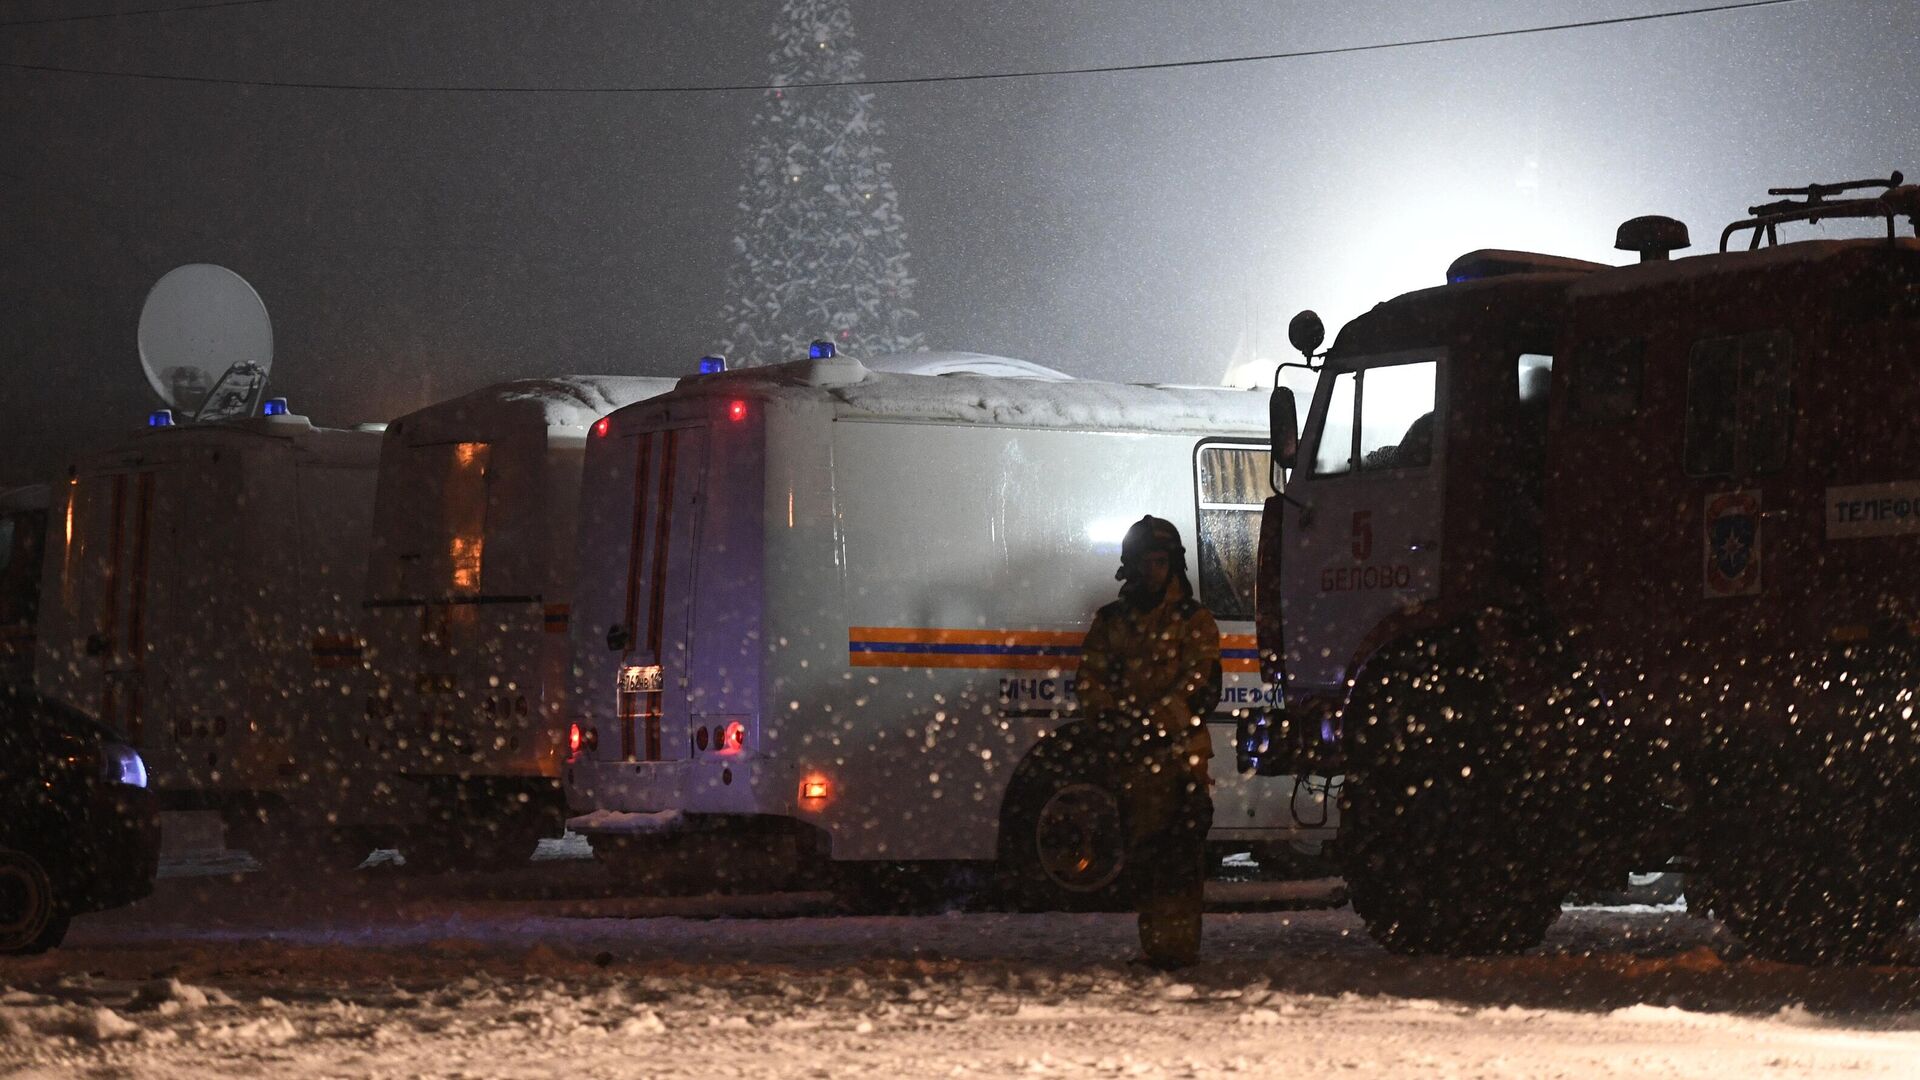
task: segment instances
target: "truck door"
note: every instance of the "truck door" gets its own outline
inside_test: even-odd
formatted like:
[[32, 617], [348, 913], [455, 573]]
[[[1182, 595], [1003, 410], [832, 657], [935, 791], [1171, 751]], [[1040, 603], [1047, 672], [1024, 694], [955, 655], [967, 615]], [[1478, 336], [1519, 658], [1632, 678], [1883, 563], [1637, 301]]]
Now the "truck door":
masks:
[[1446, 410], [1439, 394], [1446, 358], [1443, 350], [1422, 350], [1330, 363], [1316, 392], [1301, 461], [1289, 492], [1305, 508], [1285, 516], [1283, 573], [1289, 673], [1294, 686], [1309, 692], [1335, 690], [1351, 675], [1347, 665], [1369, 635], [1395, 613], [1436, 597], [1439, 585]]

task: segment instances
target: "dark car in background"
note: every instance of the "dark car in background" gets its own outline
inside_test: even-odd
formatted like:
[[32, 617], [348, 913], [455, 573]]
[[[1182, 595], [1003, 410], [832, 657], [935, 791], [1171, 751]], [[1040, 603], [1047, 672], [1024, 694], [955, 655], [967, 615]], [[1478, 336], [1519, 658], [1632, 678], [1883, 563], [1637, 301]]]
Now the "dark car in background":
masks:
[[151, 893], [158, 860], [159, 830], [157, 811], [147, 791], [145, 767], [139, 753], [109, 729], [79, 711], [21, 689], [0, 689], [0, 954], [37, 953], [60, 944], [72, 916], [129, 903]]

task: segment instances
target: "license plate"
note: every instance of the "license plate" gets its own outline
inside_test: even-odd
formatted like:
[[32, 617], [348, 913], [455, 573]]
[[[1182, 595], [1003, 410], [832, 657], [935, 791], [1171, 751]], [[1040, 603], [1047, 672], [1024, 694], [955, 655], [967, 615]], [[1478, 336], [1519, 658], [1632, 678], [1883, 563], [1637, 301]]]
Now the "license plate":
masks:
[[663, 685], [663, 673], [660, 665], [627, 665], [620, 668], [618, 690], [623, 693], [659, 692]]

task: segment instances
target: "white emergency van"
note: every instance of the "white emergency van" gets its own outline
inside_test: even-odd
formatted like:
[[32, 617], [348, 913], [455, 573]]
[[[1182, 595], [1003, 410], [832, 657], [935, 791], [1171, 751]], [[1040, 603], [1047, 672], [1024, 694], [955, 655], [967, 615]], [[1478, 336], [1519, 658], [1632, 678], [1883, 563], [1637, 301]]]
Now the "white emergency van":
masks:
[[100, 717], [141, 751], [163, 811], [214, 811], [226, 822], [228, 841], [264, 860], [279, 855], [357, 865], [370, 850], [354, 729], [359, 711], [343, 680], [362, 660], [356, 632], [380, 437], [376, 430], [321, 429], [275, 400], [276, 414], [212, 425], [175, 427], [163, 410], [135, 437], [76, 460], [52, 492], [39, 608], [37, 678], [41, 691]]
[[674, 392], [616, 411], [587, 446], [571, 634], [575, 681], [565, 779], [573, 820], [617, 875], [644, 880], [647, 860], [680, 859], [725, 835], [779, 837], [808, 859], [842, 868], [998, 862], [1042, 902], [1087, 902], [1115, 894], [1129, 867], [1118, 801], [1105, 778], [1060, 767], [1071, 738], [1047, 738], [1077, 721], [1072, 681], [1083, 636], [1096, 609], [1116, 597], [1119, 542], [1130, 524], [1149, 512], [1181, 527], [1196, 589], [1220, 621], [1227, 694], [1208, 724], [1215, 741], [1215, 841], [1236, 846], [1321, 842], [1336, 826], [1322, 786], [1286, 778], [1241, 778], [1234, 770], [1235, 709], [1259, 704], [1253, 586], [1262, 501], [1269, 492], [1266, 397], [1256, 392], [968, 375], [963, 364], [938, 377], [877, 371], [849, 358], [826, 358], [685, 379]]
[[375, 770], [384, 776], [399, 815], [410, 822], [398, 840], [408, 863], [436, 866], [524, 863], [542, 835], [559, 835], [563, 808], [559, 788], [568, 656], [567, 638], [581, 464], [590, 426], [607, 413], [672, 389], [672, 378], [566, 376], [498, 383], [403, 416], [389, 425], [380, 454], [379, 482], [365, 584], [369, 685], [362, 704]]

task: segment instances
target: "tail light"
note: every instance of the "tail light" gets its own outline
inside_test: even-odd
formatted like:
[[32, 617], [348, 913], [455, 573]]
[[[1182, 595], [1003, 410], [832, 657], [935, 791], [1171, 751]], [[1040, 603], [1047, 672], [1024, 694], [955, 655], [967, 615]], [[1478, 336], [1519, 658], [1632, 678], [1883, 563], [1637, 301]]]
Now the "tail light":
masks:
[[803, 809], [818, 809], [823, 807], [832, 797], [832, 784], [823, 774], [809, 774], [799, 784], [799, 800]]
[[602, 417], [593, 424], [591, 429], [593, 434], [597, 437], [603, 437], [607, 435], [610, 429], [610, 417]]
[[737, 399], [731, 401], [728, 406], [728, 416], [730, 420], [737, 423], [746, 419], [748, 409], [746, 401]]
[[720, 734], [718, 749], [720, 753], [738, 753], [744, 745], [745, 728], [743, 723], [736, 720], [728, 723]]
[[577, 722], [569, 725], [568, 736], [569, 753], [578, 755], [583, 745], [583, 729]]

